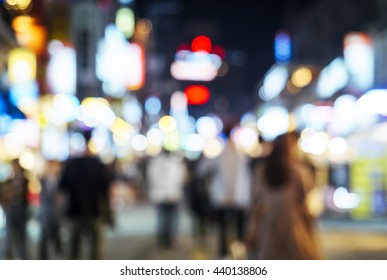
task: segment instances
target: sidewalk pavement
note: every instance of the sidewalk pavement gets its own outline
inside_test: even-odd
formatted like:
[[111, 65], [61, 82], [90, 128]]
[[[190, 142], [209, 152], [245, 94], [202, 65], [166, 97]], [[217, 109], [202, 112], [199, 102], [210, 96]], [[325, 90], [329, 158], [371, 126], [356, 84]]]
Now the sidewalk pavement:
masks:
[[[183, 208], [179, 216], [177, 242], [170, 250], [159, 248], [156, 243], [155, 237], [156, 225], [156, 214], [152, 205], [136, 205], [125, 209], [116, 215], [116, 224], [114, 228], [105, 227], [104, 236], [104, 259], [109, 260], [168, 260], [217, 259], [216, 250], [216, 228], [211, 229], [205, 250], [201, 250], [195, 246], [192, 236], [192, 222], [189, 212]], [[319, 222], [320, 238], [328, 259], [369, 259], [373, 260], [380, 259], [387, 260], [387, 223], [379, 220], [369, 221], [355, 221], [347, 219], [335, 219], [321, 218]], [[37, 259], [37, 248], [39, 236], [39, 224], [33, 219], [28, 225], [30, 252], [32, 259]], [[68, 247], [68, 232], [63, 228], [62, 234], [66, 250]], [[66, 259], [66, 255], [57, 255], [51, 252], [53, 259]], [[83, 258], [87, 260], [87, 248], [83, 248]]]

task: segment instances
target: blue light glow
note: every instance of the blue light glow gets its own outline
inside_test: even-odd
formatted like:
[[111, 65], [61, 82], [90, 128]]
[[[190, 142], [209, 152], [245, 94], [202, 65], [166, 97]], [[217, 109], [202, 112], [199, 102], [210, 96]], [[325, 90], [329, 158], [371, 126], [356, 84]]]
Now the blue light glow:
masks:
[[36, 101], [38, 98], [39, 91], [38, 90], [38, 85], [36, 81], [34, 81], [36, 82], [17, 85], [13, 85], [10, 89], [10, 99], [11, 103], [18, 107], [22, 106], [22, 105], [27, 103], [30, 101]]
[[274, 48], [275, 58], [276, 62], [281, 63], [289, 62], [289, 61], [291, 57], [291, 41], [290, 37], [288, 33], [284, 31], [282, 31], [277, 33], [275, 37]]
[[161, 103], [159, 98], [154, 96], [152, 96], [148, 98], [145, 103], [145, 109], [147, 113], [151, 115], [155, 115], [159, 113], [160, 113], [161, 109]]
[[122, 4], [131, 4], [135, 1], [133, 0], [119, 0], [119, 3]]

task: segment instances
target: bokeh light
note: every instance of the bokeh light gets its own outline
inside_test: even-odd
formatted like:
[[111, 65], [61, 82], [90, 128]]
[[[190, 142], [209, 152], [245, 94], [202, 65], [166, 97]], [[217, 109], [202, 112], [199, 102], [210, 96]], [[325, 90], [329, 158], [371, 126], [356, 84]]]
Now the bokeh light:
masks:
[[77, 109], [77, 119], [85, 123], [89, 127], [95, 127], [99, 125], [103, 125], [109, 127], [115, 122], [115, 114], [111, 109], [109, 104], [107, 100], [103, 98], [88, 97], [83, 100], [81, 104]]
[[312, 80], [312, 73], [310, 69], [306, 67], [301, 67], [294, 71], [291, 78], [292, 83], [297, 87], [301, 88], [306, 86], [310, 84]]
[[208, 116], [204, 116], [199, 118], [196, 123], [196, 129], [199, 134], [207, 138], [213, 138], [217, 136], [218, 132], [218, 127], [216, 122], [214, 118]]
[[334, 192], [333, 198], [334, 204], [337, 208], [342, 209], [352, 209], [358, 207], [360, 204], [360, 196], [354, 193], [349, 193], [347, 189], [343, 187], [338, 187]]
[[156, 115], [160, 113], [161, 109], [161, 102], [159, 98], [155, 96], [151, 96], [146, 99], [144, 106], [147, 113], [151, 115]]
[[131, 141], [131, 145], [134, 150], [139, 152], [144, 151], [146, 150], [148, 146], [148, 142], [147, 137], [143, 136], [145, 135], [138, 134], [134, 136]]
[[13, 84], [19, 84], [33, 82], [36, 77], [37, 67], [37, 63], [36, 56], [33, 52], [26, 49], [21, 48], [17, 48], [10, 51], [8, 61], [8, 69], [9, 81]]
[[186, 140], [185, 147], [186, 150], [192, 152], [202, 152], [205, 146], [205, 140], [203, 136], [199, 134], [190, 134], [187, 138]]
[[208, 88], [204, 86], [200, 85], [189, 85], [185, 90], [185, 94], [190, 105], [201, 105], [205, 104], [209, 101], [210, 97], [210, 92]]
[[163, 116], [158, 122], [160, 130], [165, 133], [169, 133], [175, 131], [177, 127], [177, 123], [175, 119], [173, 117], [169, 116]]
[[278, 96], [285, 87], [287, 83], [288, 77], [288, 71], [286, 67], [282, 66], [274, 66], [268, 73], [265, 77], [263, 82], [263, 86], [260, 88], [259, 93], [260, 98], [265, 101], [268, 101]]
[[126, 38], [130, 38], [133, 36], [135, 27], [135, 16], [133, 10], [129, 8], [122, 8], [117, 11], [116, 18], [116, 25], [119, 30], [124, 34]]
[[28, 151], [23, 152], [20, 157], [19, 160], [20, 165], [25, 169], [28, 170], [32, 170], [35, 168], [36, 164], [36, 159], [34, 153], [30, 150], [26, 150]]
[[330, 139], [328, 148], [330, 153], [334, 155], [343, 155], [347, 150], [348, 146], [347, 141], [343, 138], [339, 137], [335, 137], [331, 139]]
[[279, 135], [288, 131], [290, 122], [288, 112], [286, 108], [278, 106], [274, 106], [266, 109], [264, 113], [258, 120], [257, 124], [258, 128], [261, 132], [263, 138], [267, 140], [272, 140]]
[[143, 35], [147, 35], [148, 34], [152, 31], [153, 25], [152, 27], [152, 22], [148, 19], [141, 19], [137, 22], [136, 27], [136, 31]]
[[198, 36], [194, 38], [192, 42], [191, 47], [194, 52], [203, 51], [209, 53], [211, 52], [212, 48], [212, 43], [210, 39], [206, 36]]
[[219, 156], [223, 150], [225, 145], [225, 141], [220, 137], [216, 137], [218, 138], [214, 138], [207, 141], [205, 147], [203, 151], [203, 153], [206, 157], [211, 159]]

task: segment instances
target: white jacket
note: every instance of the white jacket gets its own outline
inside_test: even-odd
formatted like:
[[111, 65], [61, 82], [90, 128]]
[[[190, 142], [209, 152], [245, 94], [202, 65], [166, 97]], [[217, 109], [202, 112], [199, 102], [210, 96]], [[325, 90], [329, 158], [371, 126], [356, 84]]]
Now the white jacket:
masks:
[[225, 147], [221, 155], [214, 162], [215, 173], [210, 190], [210, 197], [213, 205], [217, 207], [228, 206], [235, 206], [241, 208], [246, 208], [249, 206], [251, 197], [250, 194], [251, 186], [250, 173], [248, 167], [248, 162], [247, 157], [241, 154], [233, 147], [231, 143], [228, 143]]
[[169, 154], [163, 153], [150, 160], [147, 170], [147, 177], [149, 184], [149, 195], [151, 201], [157, 203], [168, 202], [175, 203], [180, 201], [183, 197], [183, 189], [187, 174], [186, 168], [182, 158], [172, 153]]

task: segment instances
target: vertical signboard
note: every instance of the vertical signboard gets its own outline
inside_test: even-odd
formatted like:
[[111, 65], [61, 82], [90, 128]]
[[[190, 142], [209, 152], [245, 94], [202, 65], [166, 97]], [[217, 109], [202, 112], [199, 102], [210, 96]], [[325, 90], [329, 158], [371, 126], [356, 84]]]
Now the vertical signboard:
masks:
[[375, 68], [374, 53], [372, 39], [368, 34], [359, 32], [351, 32], [345, 36], [344, 43], [344, 60], [350, 76], [350, 81], [353, 87], [359, 90], [366, 90], [370, 88], [374, 84]]
[[98, 96], [100, 88], [95, 72], [95, 59], [97, 42], [102, 35], [103, 30], [100, 10], [98, 9], [96, 1], [88, 0], [84, 1], [74, 1], [72, 5], [71, 18], [71, 26], [72, 40], [75, 45], [75, 49], [77, 53], [77, 94], [80, 99], [91, 96]]

